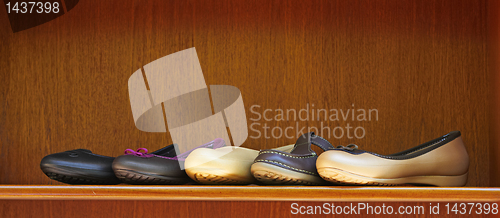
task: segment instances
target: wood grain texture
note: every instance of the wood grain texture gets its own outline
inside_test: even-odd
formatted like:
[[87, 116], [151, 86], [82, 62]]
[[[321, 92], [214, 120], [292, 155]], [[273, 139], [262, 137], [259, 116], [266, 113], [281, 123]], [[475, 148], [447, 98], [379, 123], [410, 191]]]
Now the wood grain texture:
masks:
[[489, 69], [491, 76], [490, 84], [491, 100], [492, 98], [490, 109], [490, 148], [489, 152], [490, 164], [490, 186], [500, 187], [500, 157], [500, 133], [500, 88], [500, 12], [500, 1], [488, 1], [488, 43], [489, 65]]
[[[363, 126], [366, 132], [365, 138], [359, 139], [327, 137], [334, 145], [356, 143], [363, 149], [385, 154], [401, 151], [455, 130], [461, 130], [471, 161], [467, 186], [488, 186], [490, 177], [489, 160], [489, 112], [490, 103], [487, 40], [487, 1], [465, 0], [448, 1], [440, 0], [415, 1], [403, 0], [362, 1], [323, 0], [301, 1], [284, 0], [262, 1], [196, 1], [153, 1], [147, 4], [141, 1], [115, 1], [81, 0], [76, 7], [63, 16], [42, 25], [12, 34], [5, 10], [0, 10], [0, 168], [0, 184], [60, 184], [48, 179], [38, 167], [43, 155], [78, 148], [86, 148], [103, 155], [118, 156], [127, 148], [145, 147], [154, 150], [172, 143], [168, 134], [142, 133], [134, 127], [127, 89], [127, 81], [130, 75], [144, 65], [166, 55], [191, 47], [196, 47], [207, 85], [224, 84], [238, 87], [241, 91], [248, 119], [257, 117], [249, 110], [252, 105], [260, 105], [262, 109], [300, 109], [305, 107], [346, 109], [357, 108], [379, 110], [379, 121], [361, 122], [348, 120], [339, 122], [323, 121], [323, 126]], [[295, 142], [294, 138], [248, 138], [243, 146], [256, 149], [271, 148]], [[259, 121], [271, 127], [320, 126], [322, 121]]]
[[436, 202], [452, 202], [485, 202], [500, 201], [500, 189], [496, 188], [443, 188], [421, 187], [339, 187], [322, 186], [312, 187], [305, 186], [301, 187], [279, 186], [204, 186], [200, 185], [164, 186], [49, 186], [11, 186], [0, 186], [0, 199], [7, 200], [160, 200], [164, 201], [173, 200], [235, 201], [320, 201], [351, 202], [360, 201], [373, 202], [377, 201], [392, 202], [402, 201], [407, 202]]
[[[322, 206], [324, 203], [314, 202], [274, 202], [252, 201], [254, 202], [228, 201], [147, 201], [125, 200], [118, 201], [102, 200], [97, 201], [85, 200], [73, 200], [69, 201], [51, 200], [30, 200], [26, 201], [14, 200], [0, 200], [0, 215], [5, 218], [16, 217], [88, 217], [104, 218], [113, 217], [222, 217], [295, 217], [300, 216], [292, 214], [292, 204], [296, 203], [301, 206]], [[370, 202], [369, 205], [373, 207], [392, 206], [395, 212], [401, 206], [406, 207], [423, 206], [425, 210], [425, 214], [413, 215], [407, 215], [404, 217], [457, 217], [457, 215], [451, 214], [446, 214], [445, 207], [440, 205], [440, 215], [429, 215], [429, 202], [410, 203], [396, 202]], [[360, 215], [330, 215], [323, 214], [314, 217], [386, 217], [390, 215], [377, 215], [363, 213]], [[459, 217], [496, 217], [494, 216], [481, 214], [483, 215], [462, 215]], [[335, 202], [334, 206], [349, 207], [351, 203], [341, 202]], [[392, 215], [399, 218], [402, 215]], [[305, 214], [300, 217], [306, 217]]]
[[[444, 204], [456, 202], [476, 202], [487, 203], [500, 202], [500, 188], [440, 188], [418, 187], [327, 187], [251, 186], [205, 186], [197, 185], [195, 186], [0, 186], [0, 217], [7, 217], [165, 217], [290, 217], [292, 212], [291, 203], [297, 203], [301, 206], [322, 206], [326, 203], [344, 207], [351, 204], [366, 203], [372, 206], [392, 206], [397, 211], [400, 206], [406, 207], [423, 206], [425, 211], [421, 213], [421, 217], [431, 217], [428, 207], [440, 203], [440, 217], [453, 217], [446, 213]], [[361, 217], [373, 217], [373, 213], [368, 216], [364, 210]]]

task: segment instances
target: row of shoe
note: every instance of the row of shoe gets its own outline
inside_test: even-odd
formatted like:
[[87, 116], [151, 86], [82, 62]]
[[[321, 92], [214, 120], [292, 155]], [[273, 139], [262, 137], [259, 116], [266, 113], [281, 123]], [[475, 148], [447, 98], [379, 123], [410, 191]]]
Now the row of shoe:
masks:
[[[326, 140], [312, 133], [307, 133], [299, 137], [295, 144], [259, 151], [242, 147], [226, 146], [222, 139], [218, 139], [176, 156], [176, 145], [174, 144], [150, 153], [144, 147], [136, 150], [127, 149], [123, 155], [116, 158], [97, 155], [88, 150], [79, 149], [48, 155], [42, 159], [41, 169], [51, 179], [70, 184], [117, 184], [122, 182], [132, 184], [183, 184], [196, 182], [203, 184], [256, 184], [287, 185], [324, 185], [328, 184], [367, 185], [386, 185], [419, 184], [441, 186], [462, 186], [466, 184], [469, 164], [469, 158], [459, 131], [455, 131], [413, 148], [391, 155], [382, 155], [358, 149], [357, 145], [340, 146], [334, 147]], [[324, 151], [319, 155], [311, 149], [313, 145]]]

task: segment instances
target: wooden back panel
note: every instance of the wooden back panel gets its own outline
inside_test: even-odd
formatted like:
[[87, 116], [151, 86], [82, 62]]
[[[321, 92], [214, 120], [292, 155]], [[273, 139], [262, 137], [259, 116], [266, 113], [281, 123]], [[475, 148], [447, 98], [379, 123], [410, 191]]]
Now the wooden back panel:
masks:
[[[86, 148], [103, 155], [118, 156], [127, 148], [147, 147], [155, 150], [171, 143], [169, 134], [139, 132], [134, 126], [127, 90], [127, 81], [130, 75], [145, 64], [172, 53], [191, 47], [196, 47], [207, 85], [224, 84], [238, 87], [242, 94], [249, 125], [264, 132], [263, 126], [298, 129], [309, 126], [350, 127], [362, 127], [366, 131], [363, 139], [323, 135], [334, 145], [358, 144], [362, 149], [384, 154], [394, 153], [414, 146], [455, 130], [461, 130], [471, 159], [468, 186], [489, 186], [489, 82], [487, 42], [487, 2], [471, 0], [443, 1], [328, 1], [324, 0], [302, 1], [159, 1], [149, 4], [138, 1], [114, 1], [82, 0], [76, 7], [63, 16], [42, 25], [16, 33], [12, 32], [7, 19], [0, 19], [0, 165], [0, 184], [60, 184], [49, 179], [38, 169], [41, 158], [47, 154], [78, 148]], [[378, 120], [366, 121], [297, 120], [281, 121], [251, 121], [258, 116], [250, 110], [255, 104], [254, 111], [260, 113], [267, 109], [319, 109], [378, 109]], [[243, 146], [255, 149], [263, 149], [293, 143], [296, 138], [255, 138], [256, 132], [250, 129], [249, 137]], [[6, 18], [6, 10], [0, 10], [0, 17]]]

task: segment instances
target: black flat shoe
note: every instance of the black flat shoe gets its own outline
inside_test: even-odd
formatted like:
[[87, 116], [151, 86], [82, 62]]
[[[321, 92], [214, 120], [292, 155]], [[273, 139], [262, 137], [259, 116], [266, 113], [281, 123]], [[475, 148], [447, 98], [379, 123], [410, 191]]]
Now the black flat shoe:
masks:
[[[42, 159], [40, 165], [41, 169], [50, 179], [69, 184], [119, 184], [120, 180], [115, 175], [112, 168], [112, 162], [116, 158], [94, 154], [90, 150], [84, 149], [78, 149], [47, 155]], [[174, 145], [170, 145], [152, 153], [171, 157], [175, 156]]]

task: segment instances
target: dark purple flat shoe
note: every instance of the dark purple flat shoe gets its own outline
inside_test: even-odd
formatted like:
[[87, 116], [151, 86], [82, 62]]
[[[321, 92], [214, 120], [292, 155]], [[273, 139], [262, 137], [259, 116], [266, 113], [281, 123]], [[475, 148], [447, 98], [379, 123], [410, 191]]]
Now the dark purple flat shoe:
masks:
[[327, 184], [319, 175], [316, 168], [316, 162], [318, 155], [311, 149], [311, 145], [315, 145], [324, 151], [335, 149], [328, 141], [310, 132], [299, 137], [292, 151], [288, 152], [273, 150], [261, 150], [252, 165], [251, 170], [254, 177], [259, 181], [266, 184], [279, 185], [318, 185]]
[[[112, 167], [117, 178], [121, 180], [122, 182], [130, 184], [185, 184], [193, 181], [186, 175], [183, 164], [186, 157], [194, 150], [198, 148], [213, 148], [213, 149], [225, 146], [225, 141], [219, 138], [174, 157], [167, 157], [156, 154], [148, 154], [146, 148], [140, 148], [135, 151], [131, 149], [127, 149], [124, 155], [117, 157], [113, 162]], [[175, 154], [175, 147], [170, 148]]]

